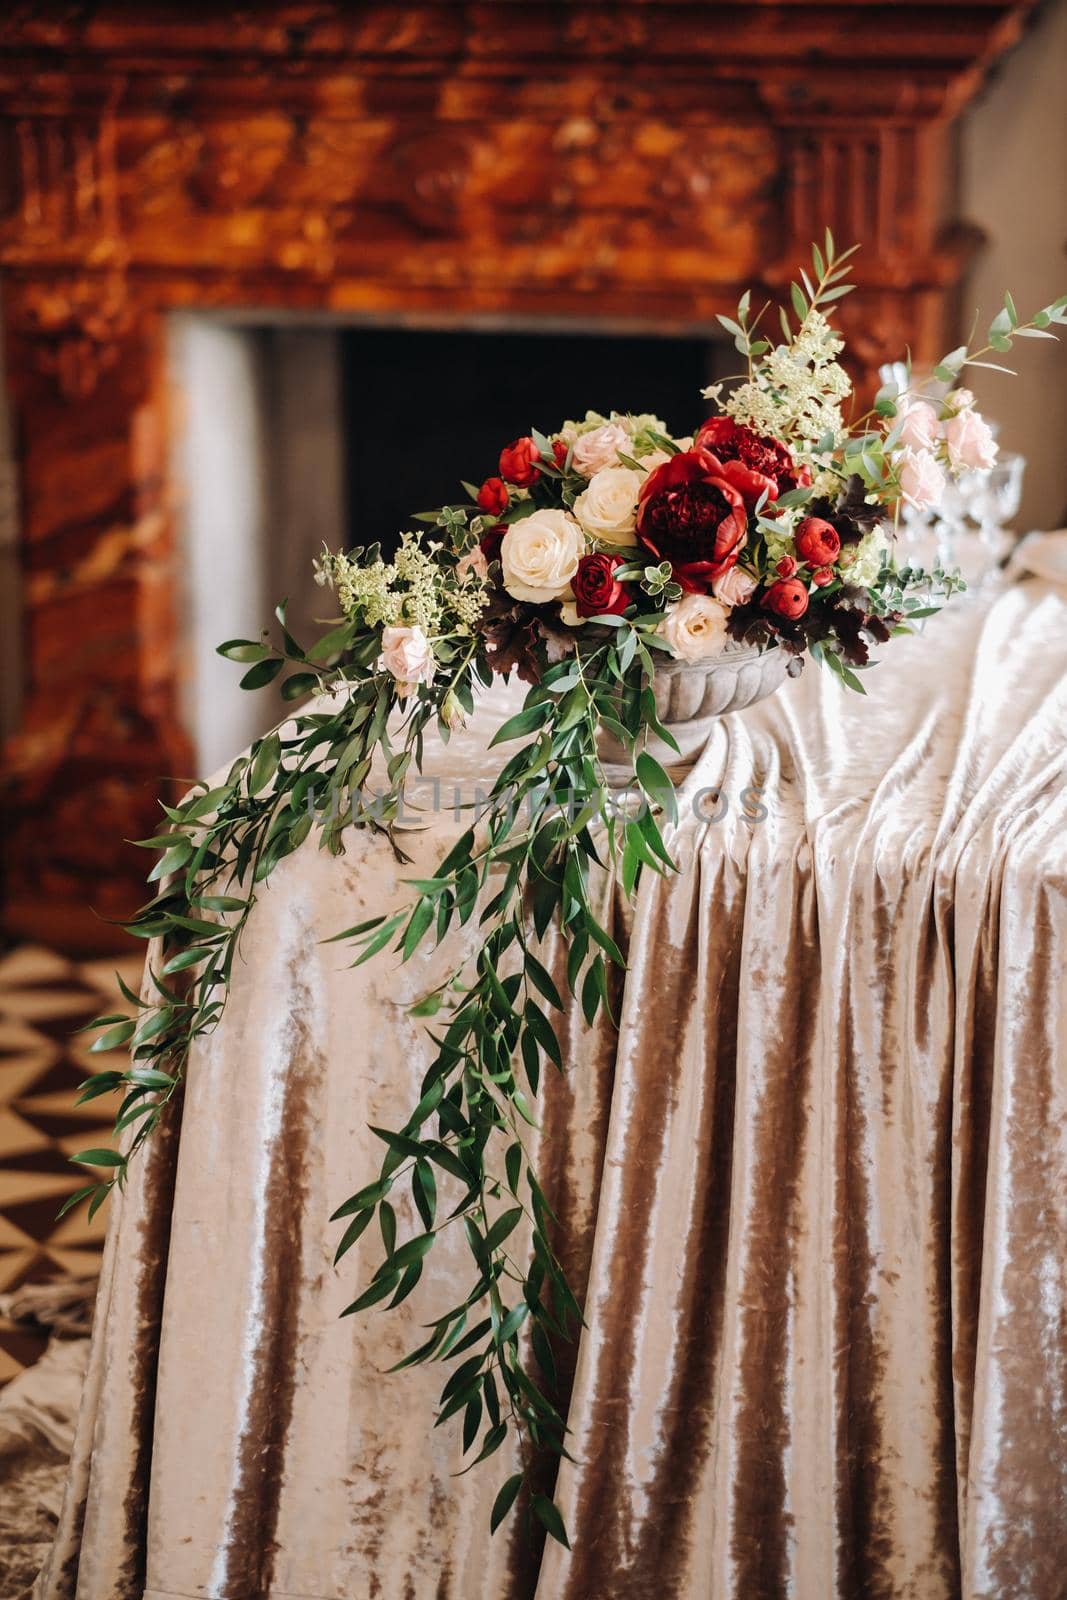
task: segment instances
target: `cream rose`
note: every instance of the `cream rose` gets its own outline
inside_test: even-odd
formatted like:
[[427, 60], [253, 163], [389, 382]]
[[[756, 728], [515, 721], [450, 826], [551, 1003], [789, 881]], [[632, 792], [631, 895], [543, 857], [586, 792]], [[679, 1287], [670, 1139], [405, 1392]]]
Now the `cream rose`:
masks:
[[618, 422], [608, 422], [580, 435], [574, 440], [571, 452], [572, 465], [575, 470], [590, 479], [603, 468], [618, 465], [618, 452], [631, 453], [632, 441], [626, 428]]
[[391, 673], [398, 683], [398, 697], [405, 699], [418, 684], [431, 682], [436, 669], [431, 645], [421, 627], [415, 626], [388, 626], [383, 629], [380, 665]]
[[510, 526], [502, 541], [500, 549], [504, 586], [514, 598], [534, 603], [543, 603], [565, 595], [577, 570], [580, 557], [585, 553], [585, 540], [579, 523], [564, 510], [549, 508], [539, 510]]
[[757, 586], [757, 580], [738, 566], [734, 565], [714, 579], [712, 586], [713, 595], [724, 605], [730, 607], [746, 603], [751, 597]]
[[960, 411], [945, 423], [945, 435], [950, 461], [955, 470], [992, 468], [996, 460], [998, 448], [989, 425], [978, 412], [969, 407]]
[[636, 544], [636, 504], [646, 474], [623, 466], [604, 467], [593, 475], [586, 490], [574, 501], [574, 514], [589, 537], [613, 544], [630, 546]]
[[896, 459], [896, 466], [902, 492], [906, 501], [917, 509], [938, 506], [946, 488], [946, 473], [940, 463], [928, 451], [905, 448]]
[[718, 653], [727, 642], [727, 607], [706, 594], [687, 594], [669, 608], [658, 630], [676, 657], [689, 661], [698, 661]]

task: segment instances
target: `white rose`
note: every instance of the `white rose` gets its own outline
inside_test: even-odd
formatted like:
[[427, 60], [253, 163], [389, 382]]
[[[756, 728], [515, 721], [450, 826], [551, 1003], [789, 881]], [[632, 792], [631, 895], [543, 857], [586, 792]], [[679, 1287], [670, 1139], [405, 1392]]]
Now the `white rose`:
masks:
[[936, 507], [941, 501], [946, 485], [946, 475], [944, 469], [928, 451], [905, 448], [896, 458], [897, 473], [904, 498], [915, 508]]
[[636, 505], [645, 474], [623, 466], [604, 467], [593, 475], [586, 490], [575, 500], [574, 513], [588, 536], [617, 545], [635, 545]]
[[724, 605], [731, 607], [746, 603], [751, 597], [757, 586], [758, 580], [735, 564], [713, 580], [712, 589], [714, 596]]
[[945, 425], [945, 435], [951, 464], [957, 471], [965, 469], [986, 469], [992, 467], [997, 459], [998, 447], [989, 425], [978, 412], [969, 407], [955, 414]]
[[718, 653], [727, 642], [727, 608], [717, 600], [704, 594], [689, 594], [669, 607], [658, 631], [670, 647], [675, 656], [688, 661], [698, 661]]
[[585, 541], [581, 528], [575, 519], [563, 510], [550, 508], [539, 510], [510, 526], [501, 543], [500, 554], [505, 589], [517, 599], [539, 604], [562, 596], [568, 591], [580, 558], [585, 552]]
[[388, 626], [383, 629], [380, 665], [397, 679], [399, 698], [405, 699], [418, 684], [432, 682], [435, 670], [435, 663], [430, 643], [420, 626]]
[[955, 413], [972, 408], [975, 403], [975, 395], [969, 388], [961, 387], [949, 393], [945, 399], [944, 405], [950, 412]]
[[572, 446], [571, 457], [573, 469], [590, 479], [603, 468], [618, 465], [618, 452], [632, 453], [632, 441], [626, 428], [618, 422], [609, 422], [576, 437]]
[[917, 450], [929, 450], [933, 448], [939, 433], [939, 423], [935, 412], [931, 405], [921, 400], [905, 401], [899, 410], [900, 426], [899, 440], [902, 445]]

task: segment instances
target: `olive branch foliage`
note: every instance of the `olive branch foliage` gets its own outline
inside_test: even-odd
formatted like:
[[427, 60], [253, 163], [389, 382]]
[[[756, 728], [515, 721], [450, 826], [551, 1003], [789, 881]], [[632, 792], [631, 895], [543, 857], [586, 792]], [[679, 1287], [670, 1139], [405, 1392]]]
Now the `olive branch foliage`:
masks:
[[[589, 1023], [610, 1009], [609, 973], [625, 956], [593, 911], [593, 871], [611, 859], [629, 896], [645, 868], [663, 874], [674, 867], [658, 817], [677, 818], [672, 780], [644, 745], [649, 731], [675, 746], [657, 713], [652, 688], [656, 620], [596, 618], [578, 650], [549, 668], [491, 742], [522, 741], [495, 779], [481, 815], [465, 828], [430, 879], [410, 878], [407, 904], [333, 936], [353, 946], [356, 966], [391, 948], [402, 961], [477, 918], [478, 948], [410, 1009], [425, 1020], [435, 1052], [421, 1084], [420, 1098], [402, 1127], [372, 1129], [384, 1148], [378, 1174], [336, 1209], [332, 1220], [345, 1225], [334, 1257], [338, 1263], [377, 1220], [382, 1260], [344, 1315], [401, 1303], [418, 1284], [438, 1236], [460, 1227], [471, 1256], [471, 1288], [456, 1305], [441, 1308], [423, 1341], [391, 1371], [433, 1361], [446, 1367], [436, 1424], [462, 1414], [462, 1444], [472, 1467], [496, 1452], [515, 1429], [523, 1468], [503, 1482], [490, 1517], [494, 1532], [511, 1509], [539, 1451], [566, 1456], [566, 1424], [557, 1405], [554, 1341], [571, 1338], [583, 1315], [551, 1242], [555, 1219], [525, 1145], [544, 1065], [563, 1071], [565, 1057], [552, 1018], [565, 1000], [534, 948], [557, 918], [565, 939], [567, 985]], [[292, 637], [279, 606], [280, 643], [229, 640], [219, 652], [247, 666], [241, 686], [258, 690], [281, 678], [282, 697], [321, 696], [253, 745], [214, 788], [199, 784], [178, 806], [163, 806], [169, 828], [138, 843], [159, 856], [150, 874], [158, 892], [124, 927], [151, 943], [143, 993], [121, 986], [133, 1012], [95, 1018], [94, 1053], [128, 1048], [131, 1063], [87, 1078], [79, 1101], [118, 1091], [122, 1097], [114, 1124], [123, 1148], [85, 1150], [73, 1159], [99, 1174], [63, 1207], [87, 1199], [94, 1211], [127, 1177], [132, 1162], [178, 1093], [191, 1048], [220, 1021], [243, 930], [262, 882], [317, 829], [319, 848], [338, 855], [348, 827], [379, 831], [404, 858], [394, 826], [410, 764], [421, 765], [427, 725], [449, 737], [442, 706], [450, 693], [468, 713], [490, 670], [468, 641], [441, 644], [442, 673], [405, 703], [398, 723], [394, 679], [377, 666], [378, 640], [347, 621], [305, 652]], [[630, 804], [620, 804], [597, 755], [597, 725], [605, 725], [631, 753]], [[528, 1509], [550, 1535], [567, 1544], [566, 1528], [551, 1497], [533, 1490]], [[408, 1188], [422, 1230], [401, 1240], [394, 1199]], [[366, 785], [384, 764], [388, 788], [366, 802]], [[515, 1249], [523, 1220], [530, 1228], [533, 1253]]]

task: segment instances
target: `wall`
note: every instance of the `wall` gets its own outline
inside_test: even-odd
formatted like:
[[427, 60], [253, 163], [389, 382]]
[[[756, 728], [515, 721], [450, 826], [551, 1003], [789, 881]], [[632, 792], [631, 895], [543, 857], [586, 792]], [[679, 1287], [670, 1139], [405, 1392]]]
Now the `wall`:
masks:
[[182, 699], [186, 725], [192, 736], [198, 773], [209, 775], [259, 733], [262, 711], [254, 696], [233, 694], [236, 667], [216, 653], [217, 644], [234, 637], [257, 638], [269, 616], [266, 547], [266, 494], [261, 367], [256, 337], [211, 318], [176, 317], [171, 336], [172, 372], [178, 386], [179, 517], [186, 670]]
[[324, 542], [337, 549], [344, 546], [340, 377], [337, 330], [305, 324], [269, 327], [211, 316], [179, 314], [172, 321], [169, 367], [174, 388], [177, 513], [183, 581], [183, 714], [193, 742], [196, 773], [207, 777], [276, 721], [282, 708], [274, 697], [240, 691], [242, 668], [216, 654], [216, 645], [235, 636], [256, 639], [272, 620], [274, 603], [285, 596], [292, 630], [303, 643], [314, 637], [326, 600], [313, 579], [311, 561]]
[[16, 493], [16, 476], [7, 391], [4, 381], [3, 348], [0, 342], [0, 740], [12, 733], [18, 724], [21, 700], [22, 652], [21, 592], [21, 563], [18, 545], [18, 527]]
[[[1033, 311], [1067, 290], [1067, 0], [1048, 0], [1022, 44], [1002, 64], [994, 80], [960, 125], [960, 215], [984, 228], [988, 239], [964, 285], [960, 301], [967, 320], [960, 337], [966, 337], [973, 306], [981, 307], [983, 330], [1009, 287], [1020, 309]], [[1002, 448], [1023, 453], [1029, 459], [1019, 529], [1059, 527], [1067, 523], [1067, 342], [1019, 341], [1008, 364], [1017, 367], [1018, 379], [978, 370], [969, 377], [982, 409], [999, 422]]]

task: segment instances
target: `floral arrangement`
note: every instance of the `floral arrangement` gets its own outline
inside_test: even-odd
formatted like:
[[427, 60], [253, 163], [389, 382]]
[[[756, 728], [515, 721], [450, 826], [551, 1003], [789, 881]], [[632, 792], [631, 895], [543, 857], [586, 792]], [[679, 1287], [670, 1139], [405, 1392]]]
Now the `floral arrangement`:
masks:
[[[440, 1308], [424, 1342], [398, 1364], [448, 1363], [437, 1422], [462, 1414], [463, 1450], [482, 1462], [517, 1428], [524, 1467], [502, 1484], [491, 1517], [494, 1530], [516, 1502], [537, 1451], [566, 1455], [566, 1422], [556, 1403], [554, 1348], [582, 1318], [554, 1247], [557, 1226], [524, 1142], [544, 1064], [565, 1068], [552, 1013], [564, 1010], [561, 982], [539, 959], [538, 944], [553, 922], [563, 933], [565, 984], [589, 1022], [610, 1009], [609, 970], [626, 962], [596, 914], [590, 876], [608, 861], [631, 896], [643, 872], [671, 872], [669, 825], [676, 817], [672, 780], [647, 747], [650, 735], [674, 744], [658, 717], [652, 686], [658, 662], [710, 663], [731, 644], [784, 651], [795, 674], [808, 655], [857, 690], [871, 653], [962, 586], [957, 578], [895, 565], [892, 536], [901, 505], [935, 506], [948, 475], [991, 466], [997, 446], [958, 375], [1022, 335], [1046, 337], [1067, 319], [1067, 295], [1022, 323], [1008, 295], [982, 350], [955, 349], [934, 370], [947, 395], [938, 400], [889, 384], [870, 412], [846, 420], [850, 386], [828, 310], [849, 288], [829, 233], [780, 314], [781, 340], [773, 343], [746, 295], [724, 324], [746, 364], [736, 383], [704, 391], [716, 411], [689, 436], [676, 437], [653, 415], [593, 415], [506, 445], [495, 477], [464, 486], [468, 500], [420, 515], [389, 561], [378, 547], [322, 556], [317, 573], [339, 612], [326, 634], [306, 650], [292, 636], [278, 607], [279, 640], [229, 640], [219, 652], [246, 667], [243, 688], [279, 684], [288, 702], [327, 691], [250, 748], [215, 787], [202, 786], [166, 812], [167, 831], [140, 843], [160, 856], [149, 876], [159, 888], [127, 929], [151, 941], [144, 994], [123, 990], [133, 1012], [96, 1019], [95, 1051], [129, 1047], [131, 1063], [90, 1077], [81, 1099], [118, 1091], [120, 1148], [83, 1151], [74, 1159], [97, 1173], [68, 1203], [102, 1204], [179, 1091], [192, 1043], [217, 1025], [257, 886], [315, 830], [321, 849], [341, 853], [348, 827], [376, 828], [404, 859], [394, 827], [407, 773], [421, 766], [427, 729], [446, 741], [496, 675], [515, 673], [531, 687], [492, 743], [512, 745], [487, 800], [429, 879], [410, 878], [407, 904], [335, 935], [353, 945], [356, 965], [391, 947], [406, 962], [426, 942], [476, 920], [478, 943], [413, 1010], [427, 1019], [433, 1051], [417, 1103], [398, 1129], [374, 1128], [383, 1148], [380, 1170], [337, 1209], [339, 1262], [377, 1220], [382, 1259], [347, 1312], [400, 1303], [417, 1285], [441, 1230], [462, 1227], [470, 1249], [473, 1282], [460, 1304]], [[627, 750], [636, 805], [614, 806], [596, 738], [603, 727]], [[528, 1510], [555, 1539], [568, 1538], [553, 1499], [528, 1488]], [[384, 775], [385, 793], [364, 804], [373, 774]]]

